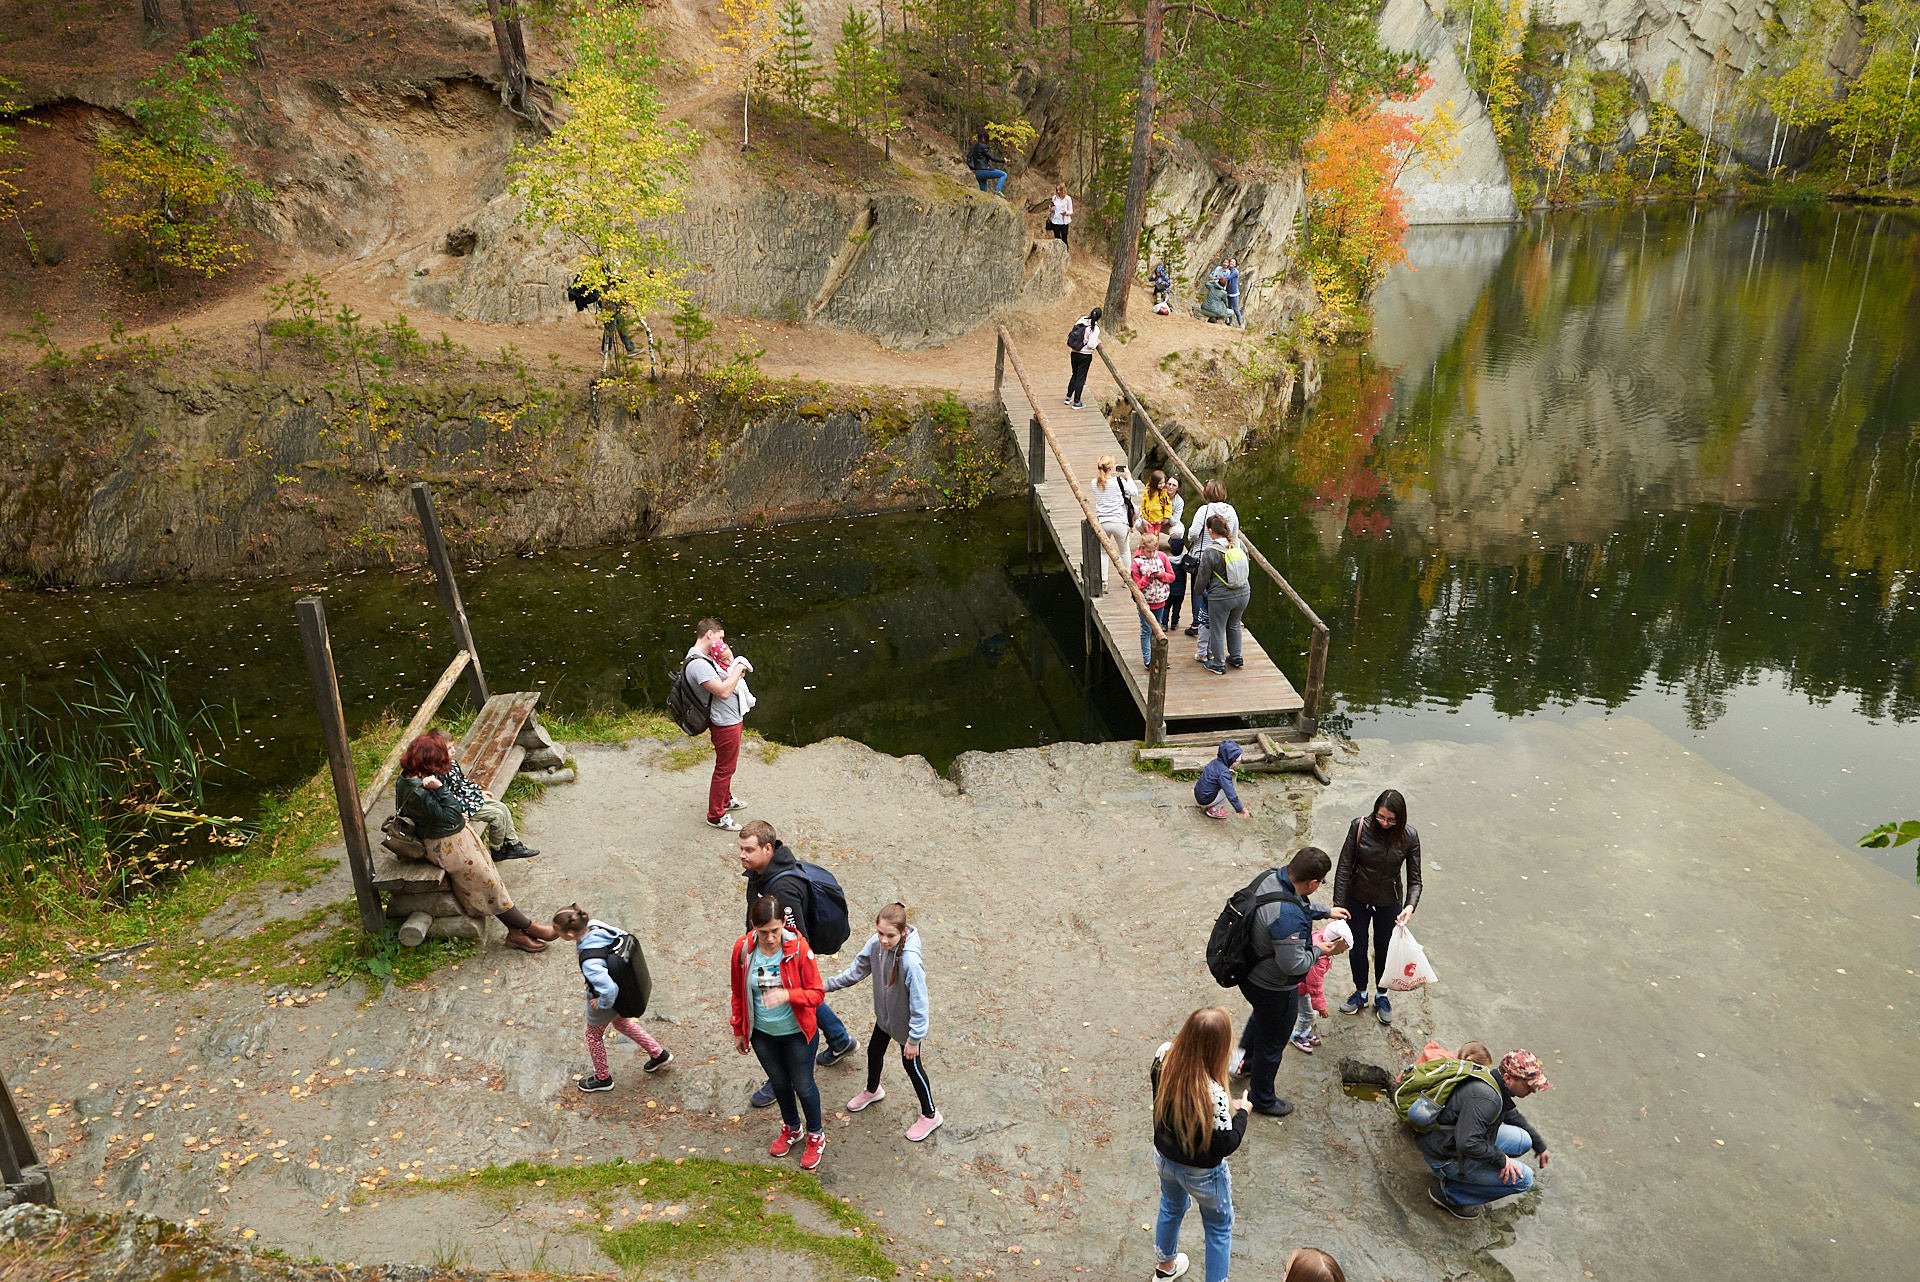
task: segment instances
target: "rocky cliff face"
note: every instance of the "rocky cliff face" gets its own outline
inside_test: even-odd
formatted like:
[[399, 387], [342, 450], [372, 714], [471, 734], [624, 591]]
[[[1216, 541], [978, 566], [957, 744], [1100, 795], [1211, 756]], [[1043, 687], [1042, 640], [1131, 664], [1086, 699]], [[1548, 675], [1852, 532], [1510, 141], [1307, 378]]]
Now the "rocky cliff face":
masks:
[[[691, 267], [684, 281], [702, 307], [722, 313], [814, 322], [870, 334], [886, 345], [910, 349], [944, 344], [978, 327], [1010, 304], [1058, 298], [1065, 286], [1066, 253], [1055, 240], [1032, 241], [1020, 212], [996, 196], [955, 188], [943, 197], [926, 198], [903, 194], [794, 193], [768, 187], [737, 197], [690, 195], [682, 212], [664, 224]], [[573, 314], [566, 292], [572, 253], [515, 222], [516, 202], [504, 194], [435, 243], [393, 260], [386, 270], [404, 280], [400, 292], [406, 304], [466, 319], [491, 322], [550, 320]]]
[[1468, 82], [1452, 37], [1423, 0], [1387, 0], [1379, 21], [1382, 44], [1391, 49], [1413, 52], [1425, 57], [1432, 83], [1407, 109], [1430, 121], [1438, 107], [1445, 107], [1459, 125], [1457, 156], [1446, 165], [1434, 168], [1416, 164], [1409, 166], [1400, 179], [1408, 221], [1413, 224], [1495, 222], [1509, 221], [1518, 215], [1511, 180], [1494, 129], [1480, 98]]

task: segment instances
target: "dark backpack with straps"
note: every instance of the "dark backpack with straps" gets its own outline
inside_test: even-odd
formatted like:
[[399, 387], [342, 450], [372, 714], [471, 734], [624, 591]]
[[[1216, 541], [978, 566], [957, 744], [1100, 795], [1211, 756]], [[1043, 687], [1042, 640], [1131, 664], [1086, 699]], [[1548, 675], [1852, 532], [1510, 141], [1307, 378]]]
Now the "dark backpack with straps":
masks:
[[[687, 672], [688, 664], [684, 664], [672, 673], [667, 705], [670, 716], [687, 735], [696, 736], [707, 732], [711, 725], [711, 713], [714, 696], [696, 686]], [[704, 705], [700, 700], [705, 695]]]
[[1244, 982], [1260, 958], [1254, 947], [1253, 930], [1260, 909], [1272, 903], [1284, 901], [1305, 908], [1308, 902], [1298, 895], [1283, 889], [1261, 894], [1256, 893], [1258, 885], [1272, 874], [1272, 869], [1259, 874], [1247, 885], [1233, 894], [1222, 908], [1210, 933], [1206, 949], [1207, 966], [1220, 987], [1233, 988]]
[[1087, 335], [1088, 319], [1084, 317], [1071, 328], [1067, 340], [1067, 344], [1072, 351], [1077, 353], [1082, 350]]
[[[636, 1018], [644, 1015], [650, 1002], [651, 980], [644, 953], [636, 937], [621, 930], [614, 945], [577, 950], [577, 959], [582, 965], [589, 960], [600, 959], [605, 961], [611, 978], [619, 989], [613, 1010], [617, 1015]], [[589, 1002], [598, 998], [590, 983], [586, 983]]]
[[787, 877], [798, 876], [806, 883], [806, 908], [802, 925], [809, 946], [816, 955], [833, 955], [843, 947], [852, 932], [845, 893], [833, 874], [815, 864], [796, 860], [796, 869], [784, 871], [766, 883], [761, 893], [771, 893], [772, 883]]

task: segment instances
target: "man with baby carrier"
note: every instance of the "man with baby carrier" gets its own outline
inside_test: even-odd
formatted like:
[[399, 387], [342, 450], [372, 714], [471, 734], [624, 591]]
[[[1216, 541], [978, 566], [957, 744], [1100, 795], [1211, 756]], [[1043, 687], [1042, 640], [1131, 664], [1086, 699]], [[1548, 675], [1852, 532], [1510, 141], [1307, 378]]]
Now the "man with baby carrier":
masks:
[[1458, 1058], [1439, 1055], [1411, 1065], [1394, 1084], [1393, 1103], [1397, 1113], [1415, 1132], [1415, 1142], [1437, 1178], [1428, 1193], [1434, 1204], [1459, 1220], [1477, 1218], [1485, 1204], [1532, 1189], [1534, 1170], [1516, 1159], [1531, 1150], [1543, 1170], [1551, 1158], [1544, 1139], [1519, 1111], [1514, 1101], [1552, 1088], [1536, 1056], [1521, 1048], [1508, 1052], [1495, 1067], [1480, 1043], [1467, 1043]]

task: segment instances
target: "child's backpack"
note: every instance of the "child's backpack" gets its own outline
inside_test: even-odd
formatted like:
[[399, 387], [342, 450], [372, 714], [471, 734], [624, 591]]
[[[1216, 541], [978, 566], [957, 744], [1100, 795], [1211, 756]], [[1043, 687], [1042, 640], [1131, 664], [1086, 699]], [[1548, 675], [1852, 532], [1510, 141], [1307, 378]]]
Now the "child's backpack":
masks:
[[849, 938], [851, 926], [845, 893], [832, 873], [814, 864], [796, 859], [796, 870], [782, 873], [767, 883], [769, 892], [772, 882], [788, 876], [801, 876], [807, 886], [804, 932], [810, 948], [817, 955], [836, 954]]
[[1224, 566], [1219, 576], [1230, 589], [1248, 585], [1250, 561], [1244, 549], [1236, 543], [1223, 548]]
[[1264, 894], [1256, 894], [1256, 887], [1270, 875], [1272, 870], [1265, 870], [1230, 898], [1221, 910], [1210, 933], [1206, 949], [1206, 959], [1210, 971], [1221, 988], [1234, 988], [1244, 981], [1258, 960], [1253, 944], [1253, 925], [1260, 909], [1273, 902], [1288, 901], [1305, 908], [1307, 901], [1281, 888]]
[[[667, 706], [670, 716], [687, 735], [697, 736], [710, 729], [713, 696], [703, 690], [698, 690], [686, 672], [687, 664], [683, 665], [671, 674]], [[704, 705], [701, 700], [701, 695], [705, 695]]]
[[1471, 1079], [1477, 1079], [1499, 1090], [1499, 1084], [1490, 1070], [1472, 1061], [1448, 1058], [1418, 1061], [1403, 1071], [1393, 1085], [1390, 1099], [1400, 1119], [1421, 1133], [1432, 1132], [1440, 1111], [1457, 1087]]
[[1072, 351], [1077, 352], [1081, 351], [1086, 339], [1089, 318], [1083, 317], [1073, 325], [1067, 339], [1067, 344]]
[[[612, 945], [577, 950], [577, 960], [583, 966], [587, 960], [600, 959], [605, 961], [611, 978], [619, 989], [613, 1010], [620, 1016], [637, 1018], [645, 1014], [651, 995], [651, 979], [642, 948], [634, 935], [621, 930], [617, 941]], [[586, 995], [591, 1002], [596, 996], [589, 982]]]

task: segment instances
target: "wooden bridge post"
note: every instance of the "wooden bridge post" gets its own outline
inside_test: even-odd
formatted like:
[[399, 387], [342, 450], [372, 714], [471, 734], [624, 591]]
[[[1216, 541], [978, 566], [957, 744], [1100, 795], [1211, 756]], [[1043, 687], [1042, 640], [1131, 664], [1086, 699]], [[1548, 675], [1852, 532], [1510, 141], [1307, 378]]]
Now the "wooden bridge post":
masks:
[[1137, 409], [1132, 412], [1129, 457], [1130, 469], [1136, 478], [1140, 476], [1145, 464], [1147, 449], [1147, 421], [1144, 415]]
[[1048, 445], [1039, 419], [1036, 415], [1030, 419], [1029, 462], [1029, 482], [1031, 486], [1038, 486], [1046, 481], [1046, 459]]
[[476, 714], [483, 709], [488, 699], [488, 692], [479, 654], [474, 642], [454, 575], [451, 560], [437, 520], [437, 515], [429, 487], [425, 482], [416, 482], [410, 487], [415, 509], [422, 526], [423, 537], [436, 578], [436, 585], [453, 631], [456, 649], [465, 651], [471, 656], [466, 672], [469, 693]]
[[1005, 337], [996, 338], [996, 354], [994, 384], [997, 398], [1000, 394], [1004, 379], [1004, 371], [1006, 350]]
[[0, 1187], [7, 1196], [0, 1198], [0, 1205], [22, 1202], [31, 1202], [48, 1206], [55, 1205], [54, 1187], [49, 1172], [38, 1156], [28, 1131], [20, 1116], [4, 1078], [0, 1078]]
[[359, 800], [359, 790], [343, 714], [322, 600], [316, 595], [298, 599], [296, 609], [313, 687], [361, 922], [368, 934], [377, 935], [384, 931], [385, 919], [380, 899], [372, 883], [370, 847]]
[[1098, 529], [1083, 517], [1081, 522], [1083, 595], [1085, 604], [1085, 630], [1086, 650], [1091, 670], [1101, 648], [1095, 621], [1095, 601], [1103, 592], [1103, 565], [1104, 555]]
[[1151, 645], [1152, 661], [1145, 721], [1146, 741], [1149, 746], [1158, 746], [1165, 739], [1165, 707], [1170, 641], [1167, 636], [1153, 638]]
[[1322, 622], [1315, 625], [1311, 642], [1308, 675], [1303, 697], [1303, 707], [1296, 724], [1301, 732], [1310, 735], [1316, 732], [1325, 676], [1330, 640], [1330, 629]]

